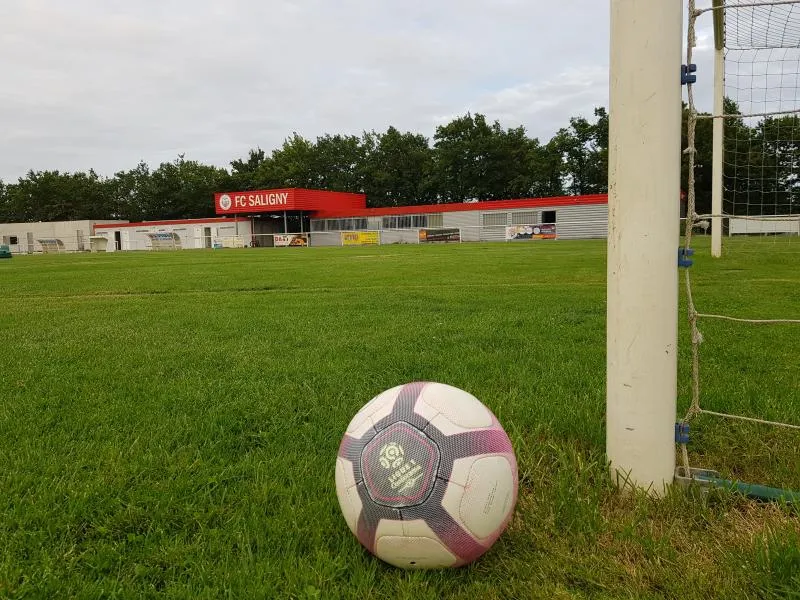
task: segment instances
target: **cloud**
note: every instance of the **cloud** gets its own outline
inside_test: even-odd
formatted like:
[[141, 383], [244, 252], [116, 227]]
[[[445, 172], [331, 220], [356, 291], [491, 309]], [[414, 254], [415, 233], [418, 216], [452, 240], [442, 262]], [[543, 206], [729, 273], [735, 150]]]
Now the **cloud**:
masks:
[[568, 70], [555, 74], [552, 78], [529, 82], [502, 89], [479, 98], [476, 104], [476, 110], [492, 117], [509, 126], [524, 125], [529, 135], [536, 137], [545, 143], [560, 127], [567, 127], [569, 116], [592, 117], [595, 108], [601, 106], [608, 107], [608, 68], [599, 66], [587, 66]]
[[273, 149], [295, 131], [310, 138], [327, 133], [354, 133], [393, 126], [431, 136], [442, 121], [472, 110], [509, 126], [524, 125], [530, 134], [546, 141], [574, 115], [591, 116], [594, 107], [608, 104], [608, 3], [581, 0], [534, 2], [518, 0], [416, 0], [375, 2], [371, 0], [184, 0], [96, 1], [7, 0], [0, 4], [0, 55], [6, 57], [0, 88], [0, 178], [12, 181], [30, 169], [95, 170], [106, 175], [135, 166], [140, 159], [154, 165], [183, 153], [189, 158], [223, 166], [255, 147]]

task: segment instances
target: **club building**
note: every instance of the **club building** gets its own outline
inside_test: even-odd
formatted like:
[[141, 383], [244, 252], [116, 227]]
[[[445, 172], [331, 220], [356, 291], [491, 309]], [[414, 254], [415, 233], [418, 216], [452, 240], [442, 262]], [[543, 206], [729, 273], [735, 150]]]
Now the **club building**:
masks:
[[[0, 235], [5, 244], [11, 242], [13, 252], [58, 251], [62, 247], [68, 251], [92, 250], [97, 251], [180, 249], [238, 247], [375, 245], [399, 243], [458, 242], [605, 238], [608, 230], [607, 194], [373, 208], [366, 208], [366, 195], [295, 188], [285, 189], [217, 193], [214, 198], [216, 218], [130, 222], [34, 223], [0, 224]], [[63, 243], [54, 250], [52, 237]], [[39, 241], [43, 236], [47, 239], [44, 246]]]
[[607, 194], [595, 195], [373, 208], [366, 208], [366, 195], [299, 189], [223, 192], [215, 195], [215, 210], [217, 215], [232, 217], [246, 216], [249, 223], [250, 245], [301, 245], [324, 246], [429, 242], [440, 241], [501, 241], [517, 239], [581, 239], [606, 237], [608, 228]]

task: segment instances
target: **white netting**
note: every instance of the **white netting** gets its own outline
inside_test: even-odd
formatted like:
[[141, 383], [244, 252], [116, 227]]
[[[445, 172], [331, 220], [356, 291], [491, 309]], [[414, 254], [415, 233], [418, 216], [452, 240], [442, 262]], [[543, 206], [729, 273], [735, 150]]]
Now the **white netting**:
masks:
[[[695, 0], [689, 0], [689, 17], [687, 63], [692, 63], [698, 18], [716, 13], [718, 35], [724, 36], [725, 100], [723, 113], [709, 116], [724, 121], [724, 158], [723, 215], [728, 217], [729, 233], [758, 234], [789, 239], [800, 231], [800, 1], [748, 2], [744, 0], [714, 1], [714, 7], [696, 10]], [[702, 313], [696, 308], [690, 269], [686, 269], [685, 280], [692, 350], [691, 401], [684, 423], [701, 414], [800, 430], [800, 425], [761, 418], [756, 415], [745, 415], [709, 410], [701, 406], [700, 347], [704, 340], [699, 327], [700, 320], [720, 320], [752, 326], [800, 324], [800, 319], [759, 319], [721, 314]], [[691, 248], [693, 232], [700, 221], [709, 215], [698, 215], [696, 209], [697, 192], [695, 179], [697, 119], [708, 117], [697, 115], [692, 84], [687, 85], [689, 111], [686, 152], [689, 158], [688, 205], [684, 248]], [[684, 473], [690, 473], [687, 446], [682, 443]]]
[[724, 124], [723, 214], [729, 215], [727, 231], [731, 236], [739, 234], [781, 236], [800, 236], [800, 1], [750, 2], [743, 0], [727, 0], [721, 9], [723, 26], [725, 119]]

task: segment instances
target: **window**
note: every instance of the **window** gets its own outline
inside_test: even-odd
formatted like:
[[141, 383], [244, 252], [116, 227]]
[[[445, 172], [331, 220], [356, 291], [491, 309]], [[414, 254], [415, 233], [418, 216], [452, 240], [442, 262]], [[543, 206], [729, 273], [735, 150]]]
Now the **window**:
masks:
[[346, 219], [339, 219], [315, 220], [311, 222], [311, 227], [312, 231], [341, 231], [364, 230], [368, 228], [368, 220], [365, 218], [348, 218]]
[[[387, 216], [383, 217], [381, 225], [383, 229], [401, 229], [418, 228], [439, 227], [443, 226], [443, 214], [418, 214], [416, 215], [409, 215]], [[365, 222], [366, 229], [366, 219]]]
[[537, 215], [536, 211], [520, 211], [512, 213], [512, 225], [532, 225], [537, 223]]
[[504, 212], [500, 213], [485, 213], [482, 215], [483, 223], [483, 227], [492, 226], [503, 226], [507, 225], [508, 219], [508, 213]]
[[556, 213], [555, 209], [550, 211], [542, 211], [541, 223], [548, 224], [556, 224]]
[[19, 244], [18, 237], [19, 236], [9, 236], [9, 242], [7, 242], [11, 245], [15, 245]]

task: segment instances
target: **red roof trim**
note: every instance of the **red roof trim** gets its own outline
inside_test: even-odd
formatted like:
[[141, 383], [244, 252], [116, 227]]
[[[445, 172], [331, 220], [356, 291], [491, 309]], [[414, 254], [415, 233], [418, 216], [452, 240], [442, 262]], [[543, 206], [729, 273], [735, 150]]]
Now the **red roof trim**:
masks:
[[608, 204], [608, 194], [595, 194], [597, 195], [569, 196], [542, 198], [531, 198], [508, 200], [486, 201], [471, 203], [454, 203], [408, 206], [339, 210], [317, 211], [311, 217], [316, 218], [360, 217], [436, 213], [464, 211], [478, 211], [512, 209]]
[[233, 218], [212, 217], [204, 219], [188, 219], [172, 220], [150, 221], [127, 223], [105, 224], [94, 225], [95, 229], [107, 228], [111, 229], [127, 227], [138, 227], [159, 226], [170, 225], [193, 224], [211, 223], [232, 222], [249, 222], [250, 219], [241, 217]]

